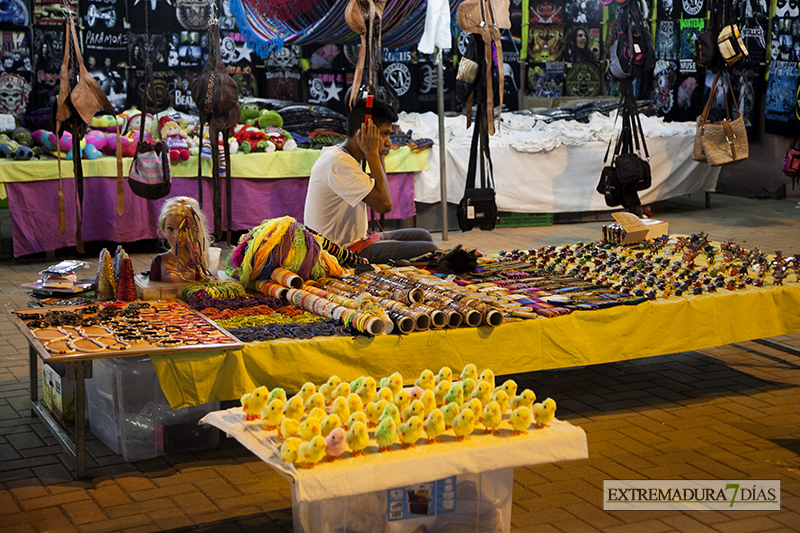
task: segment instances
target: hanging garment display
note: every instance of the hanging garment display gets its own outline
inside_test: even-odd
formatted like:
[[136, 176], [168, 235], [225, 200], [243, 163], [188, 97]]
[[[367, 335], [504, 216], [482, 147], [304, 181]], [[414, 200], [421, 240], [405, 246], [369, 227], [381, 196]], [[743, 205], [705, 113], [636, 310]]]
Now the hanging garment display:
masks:
[[795, 111], [797, 103], [798, 71], [798, 64], [793, 62], [778, 61], [774, 60], [769, 63], [769, 73], [767, 87], [765, 109], [765, 132], [787, 136], [794, 136], [798, 133], [797, 128], [797, 119]]
[[665, 21], [658, 21], [655, 39], [655, 54], [657, 59], [676, 60], [679, 58], [680, 43], [679, 34], [679, 22], [670, 20]]
[[0, 72], [18, 73], [25, 74], [30, 73], [32, 69], [32, 60], [28, 35], [27, 31], [0, 30], [0, 42], [2, 45], [2, 50], [0, 50]]

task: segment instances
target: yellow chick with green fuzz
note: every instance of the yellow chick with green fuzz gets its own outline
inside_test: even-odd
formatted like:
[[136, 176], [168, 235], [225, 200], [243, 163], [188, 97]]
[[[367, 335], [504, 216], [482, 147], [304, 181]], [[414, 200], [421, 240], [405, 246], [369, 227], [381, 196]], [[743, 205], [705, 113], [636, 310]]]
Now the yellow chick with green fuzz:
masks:
[[483, 408], [483, 404], [476, 398], [471, 398], [470, 400], [465, 402], [462, 406], [461, 411], [468, 409], [472, 410], [476, 421], [482, 416]]
[[398, 372], [394, 372], [393, 374], [386, 378], [381, 379], [379, 386], [382, 388], [388, 388], [392, 393], [393, 398], [398, 393], [399, 393], [403, 386], [403, 380], [402, 375]]
[[463, 403], [464, 399], [464, 392], [461, 383], [454, 383], [451, 387], [446, 395], [445, 394], [444, 401], [445, 405], [452, 403], [458, 404], [459, 409]]
[[251, 393], [243, 395], [240, 400], [245, 416], [245, 420], [254, 420], [258, 418], [262, 409], [267, 405], [269, 394], [267, 387], [262, 386], [257, 388]]
[[531, 423], [532, 416], [530, 410], [524, 406], [520, 406], [512, 411], [509, 422], [513, 429], [512, 434], [516, 435], [525, 434], [528, 432], [527, 430]]
[[360, 376], [360, 377], [353, 381], [349, 383], [350, 387], [353, 392], [357, 391], [358, 389], [366, 378], [366, 376]]
[[460, 380], [469, 379], [476, 380], [478, 377], [477, 367], [471, 363], [464, 366], [460, 375]]
[[339, 396], [333, 403], [331, 410], [331, 414], [336, 414], [340, 420], [347, 420], [351, 413], [346, 399]]
[[325, 399], [326, 405], [330, 405], [333, 401], [333, 394], [336, 388], [341, 383], [341, 379], [337, 376], [333, 375], [324, 384], [320, 386], [319, 391]]
[[378, 452], [393, 451], [391, 447], [396, 440], [397, 434], [397, 426], [393, 417], [387, 415], [380, 423], [375, 432], [375, 439], [378, 445]]
[[452, 402], [442, 407], [441, 411], [443, 415], [446, 429], [451, 428], [453, 423], [454, 418], [460, 413], [461, 407], [458, 403]]
[[347, 397], [348, 407], [350, 412], [363, 411], [365, 403], [359, 395], [352, 393]]
[[395, 427], [399, 426], [401, 422], [401, 417], [400, 412], [397, 406], [393, 404], [387, 404], [384, 410], [379, 418], [379, 422], [387, 418], [392, 418], [395, 422]]
[[539, 429], [549, 427], [549, 423], [553, 420], [556, 409], [556, 402], [551, 398], [547, 398], [543, 402], [534, 404], [532, 408], [533, 424], [535, 428]]
[[280, 399], [285, 405], [288, 400], [288, 396], [283, 388], [274, 388], [269, 394], [268, 403], [273, 401], [276, 399]]
[[322, 437], [328, 437], [333, 430], [341, 426], [341, 420], [336, 414], [332, 414], [322, 419], [320, 426]]
[[355, 394], [357, 394], [361, 400], [363, 404], [370, 403], [368, 402], [372, 401], [377, 391], [377, 385], [375, 379], [371, 377], [366, 377], [361, 384], [355, 391]]
[[365, 410], [366, 418], [368, 423], [368, 427], [377, 427], [378, 423], [380, 422], [380, 418], [384, 411], [386, 407], [389, 403], [384, 400], [381, 400], [377, 402], [371, 402], [367, 405]]
[[325, 409], [317, 407], [316, 407], [306, 414], [309, 417], [314, 417], [319, 419], [320, 420], [324, 419], [328, 414]]
[[369, 442], [369, 435], [365, 424], [359, 421], [355, 421], [349, 428], [345, 440], [347, 446], [351, 451], [351, 456], [367, 455], [364, 451]]
[[347, 432], [350, 430], [355, 422], [361, 422], [366, 428], [368, 421], [365, 412], [360, 411], [358, 412], [352, 413], [345, 423], [344, 428]]
[[276, 399], [271, 402], [260, 412], [264, 430], [273, 430], [277, 429], [283, 418], [283, 403], [280, 399]]
[[410, 404], [411, 400], [410, 394], [407, 390], [403, 389], [395, 397], [393, 403], [397, 406], [400, 411], [407, 409]]
[[437, 385], [444, 381], [452, 382], [453, 377], [453, 373], [450, 367], [444, 366], [438, 372], [434, 379], [434, 384]]
[[475, 427], [475, 415], [471, 409], [467, 408], [462, 410], [453, 420], [452, 426], [457, 441], [461, 441], [468, 440]]
[[426, 434], [426, 443], [429, 444], [438, 443], [442, 442], [437, 438], [445, 432], [445, 425], [444, 416], [441, 410], [436, 409], [430, 413], [424, 423], [424, 427]]
[[312, 468], [324, 458], [326, 452], [327, 444], [324, 438], [320, 436], [315, 436], [310, 442], [304, 442], [300, 444], [298, 450], [302, 458], [301, 466], [305, 468]]
[[518, 395], [513, 397], [510, 403], [510, 408], [514, 410], [522, 406], [526, 407], [529, 409], [531, 409], [536, 397], [533, 391], [529, 389], [525, 389]]
[[492, 401], [497, 402], [500, 408], [501, 414], [504, 414], [508, 411], [510, 404], [509, 396], [507, 394], [505, 390], [501, 389], [495, 392], [493, 396]]
[[506, 396], [510, 399], [516, 396], [518, 387], [517, 383], [514, 380], [510, 379], [505, 381], [502, 385], [496, 387], [494, 393], [498, 392], [499, 390], [503, 390], [508, 395]]
[[495, 377], [493, 372], [489, 369], [485, 369], [480, 375], [477, 381], [477, 383], [484, 381], [489, 383], [491, 391], [493, 391], [495, 387]]
[[286, 438], [299, 436], [300, 421], [294, 419], [288, 418], [284, 418], [281, 424], [277, 435], [279, 439], [286, 439]]
[[436, 399], [437, 406], [439, 407], [445, 405], [445, 397], [450, 390], [452, 385], [450, 381], [445, 380], [440, 382], [434, 387], [433, 391]]
[[398, 436], [401, 443], [401, 448], [406, 449], [416, 447], [416, 442], [421, 438], [423, 427], [423, 421], [417, 416], [412, 416], [398, 428]]
[[303, 398], [304, 402], [309, 400], [308, 399], [317, 392], [316, 387], [312, 382], [306, 382], [301, 388], [300, 392], [298, 394]]
[[464, 398], [469, 398], [474, 390], [476, 386], [476, 381], [471, 378], [466, 378], [460, 382], [463, 393]]
[[303, 441], [311, 441], [313, 438], [321, 435], [321, 423], [319, 419], [314, 417], [308, 417], [299, 425], [298, 434]]
[[343, 382], [338, 385], [334, 390], [332, 396], [333, 401], [340, 397], [344, 397], [346, 399], [352, 392], [352, 390], [349, 383]]
[[303, 442], [301, 438], [292, 437], [283, 442], [280, 450], [281, 456], [283, 461], [289, 463], [295, 463], [300, 461], [301, 457], [299, 451], [299, 447]]
[[323, 395], [320, 393], [313, 393], [305, 402], [304, 407], [305, 411], [310, 411], [316, 408], [325, 409], [325, 403]]
[[489, 434], [495, 434], [499, 433], [499, 427], [503, 421], [500, 405], [496, 401], [492, 401], [484, 407], [482, 415], [479, 419], [480, 423], [484, 426], [484, 433]]
[[420, 375], [420, 376], [415, 382], [415, 384], [424, 390], [431, 390], [435, 385], [435, 377], [432, 371], [426, 368]]
[[476, 386], [471, 395], [471, 398], [479, 400], [482, 405], [485, 405], [491, 402], [492, 398], [493, 388], [488, 381], [479, 381]]
[[414, 400], [406, 410], [401, 413], [401, 422], [407, 422], [411, 417], [416, 416], [421, 418], [424, 417], [424, 404], [419, 400]]
[[392, 402], [394, 398], [394, 394], [390, 388], [386, 387], [381, 387], [378, 391], [373, 401], [384, 400], [388, 402]]
[[419, 401], [423, 404], [424, 411], [424, 415], [423, 419], [427, 417], [431, 412], [437, 408], [436, 399], [433, 390], [425, 390], [421, 397]]
[[294, 396], [285, 403], [283, 411], [284, 417], [291, 419], [298, 420], [298, 421], [305, 415], [304, 403], [301, 397], [297, 396]]

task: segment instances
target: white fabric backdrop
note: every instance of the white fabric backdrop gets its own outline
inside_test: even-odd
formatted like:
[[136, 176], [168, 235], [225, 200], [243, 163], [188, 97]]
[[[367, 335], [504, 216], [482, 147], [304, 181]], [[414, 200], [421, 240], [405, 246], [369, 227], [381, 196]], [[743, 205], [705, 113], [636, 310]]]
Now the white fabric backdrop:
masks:
[[[604, 154], [613, 129], [613, 119], [596, 113], [587, 125], [573, 121], [558, 121], [548, 125], [527, 117], [505, 114], [499, 133], [490, 138], [498, 209], [502, 211], [539, 213], [578, 212], [612, 210], [595, 190], [600, 174]], [[687, 194], [714, 190], [720, 170], [691, 160], [695, 124], [691, 123], [664, 123], [660, 118], [642, 117], [648, 145], [653, 183], [652, 187], [639, 193], [643, 204]], [[458, 203], [463, 195], [469, 158], [472, 128], [467, 129], [465, 116], [446, 118], [447, 194], [449, 203]], [[438, 145], [430, 151], [429, 169], [417, 174], [415, 182], [415, 201], [423, 203], [438, 203], [440, 199], [439, 156]], [[428, 137], [438, 141], [438, 119], [434, 113], [418, 114], [402, 114], [399, 123], [403, 130], [412, 129], [415, 137]]]

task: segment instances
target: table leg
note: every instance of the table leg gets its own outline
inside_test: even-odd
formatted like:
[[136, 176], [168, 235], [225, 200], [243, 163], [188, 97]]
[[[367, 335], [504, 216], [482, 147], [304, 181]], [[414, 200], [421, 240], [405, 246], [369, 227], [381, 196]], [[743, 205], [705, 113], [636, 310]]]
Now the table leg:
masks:
[[92, 378], [92, 364], [91, 360], [82, 360], [67, 363], [67, 378], [75, 381], [75, 402], [76, 406], [75, 411], [75, 417], [76, 439], [75, 446], [76, 468], [76, 475], [78, 479], [84, 478], [85, 474], [85, 378]]
[[[30, 395], [31, 404], [32, 403], [38, 402], [38, 355], [34, 348], [29, 345], [29, 373]], [[31, 416], [35, 415], [33, 408], [31, 411]]]
[[705, 192], [705, 206], [706, 208], [710, 208], [711, 206], [711, 193], [709, 192]]

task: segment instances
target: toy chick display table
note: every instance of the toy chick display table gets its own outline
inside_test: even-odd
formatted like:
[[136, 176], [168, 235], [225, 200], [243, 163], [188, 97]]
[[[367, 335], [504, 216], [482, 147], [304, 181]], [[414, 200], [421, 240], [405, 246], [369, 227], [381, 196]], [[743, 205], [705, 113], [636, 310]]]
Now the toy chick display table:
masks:
[[185, 281], [203, 281], [213, 277], [208, 269], [208, 250], [211, 241], [205, 217], [195, 199], [188, 197], [175, 197], [169, 199], [163, 204], [159, 218], [159, 232], [165, 236], [170, 248], [167, 252], [155, 256], [151, 264], [150, 281], [176, 282]]

